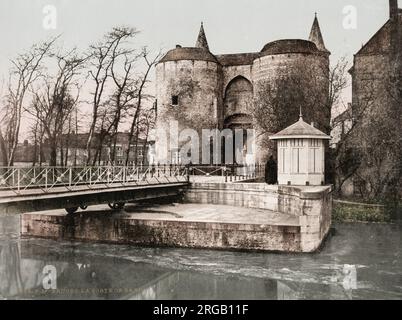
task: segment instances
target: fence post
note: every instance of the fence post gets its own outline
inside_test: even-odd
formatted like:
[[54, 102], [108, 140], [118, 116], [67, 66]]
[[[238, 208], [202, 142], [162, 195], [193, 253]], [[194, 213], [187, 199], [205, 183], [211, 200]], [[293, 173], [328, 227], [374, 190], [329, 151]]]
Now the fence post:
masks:
[[47, 191], [48, 179], [48, 170], [46, 167], [45, 172], [45, 188]]

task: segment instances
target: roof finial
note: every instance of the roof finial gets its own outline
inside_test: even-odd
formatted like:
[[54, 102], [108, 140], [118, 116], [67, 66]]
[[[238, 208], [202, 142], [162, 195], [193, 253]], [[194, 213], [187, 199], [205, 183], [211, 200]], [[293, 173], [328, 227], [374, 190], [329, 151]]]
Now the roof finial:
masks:
[[303, 120], [302, 109], [301, 105], [300, 107], [299, 120]]
[[315, 18], [317, 18], [317, 12], [315, 12]]

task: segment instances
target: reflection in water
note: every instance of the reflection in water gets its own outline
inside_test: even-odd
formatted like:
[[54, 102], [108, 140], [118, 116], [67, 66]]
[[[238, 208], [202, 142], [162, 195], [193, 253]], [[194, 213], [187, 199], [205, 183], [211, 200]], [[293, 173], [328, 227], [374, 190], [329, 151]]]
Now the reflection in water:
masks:
[[[0, 216], [0, 298], [17, 299], [21, 298], [36, 299], [369, 299], [402, 298], [402, 257], [401, 253], [402, 227], [398, 225], [338, 224], [320, 254], [274, 254], [164, 248], [144, 248], [122, 245], [62, 242], [40, 239], [20, 239], [19, 234], [19, 216]], [[50, 266], [55, 268], [56, 289], [45, 290], [42, 283], [51, 281], [43, 271]]]

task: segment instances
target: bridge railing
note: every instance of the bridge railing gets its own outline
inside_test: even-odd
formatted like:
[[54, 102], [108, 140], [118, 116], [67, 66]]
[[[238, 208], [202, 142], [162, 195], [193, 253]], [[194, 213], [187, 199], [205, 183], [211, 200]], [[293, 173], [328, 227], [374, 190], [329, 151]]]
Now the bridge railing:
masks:
[[224, 177], [224, 182], [230, 182], [248, 180], [256, 179], [264, 177], [265, 173], [265, 164], [254, 163], [256, 164], [246, 164], [242, 165], [240, 164], [218, 165], [213, 166], [209, 165], [189, 165], [189, 175], [198, 176], [220, 176]]
[[166, 166], [149, 165], [151, 166], [139, 166], [135, 167], [129, 166], [103, 166], [63, 167], [0, 167], [0, 190], [11, 190], [17, 194], [28, 189], [35, 188], [47, 193], [57, 187], [64, 187], [71, 190], [76, 187], [83, 186], [90, 188], [99, 185], [104, 185], [109, 186], [113, 184], [119, 184], [124, 185], [128, 183], [147, 181], [153, 178], [157, 180], [163, 178], [182, 178], [188, 176], [188, 168], [184, 166], [164, 165]]

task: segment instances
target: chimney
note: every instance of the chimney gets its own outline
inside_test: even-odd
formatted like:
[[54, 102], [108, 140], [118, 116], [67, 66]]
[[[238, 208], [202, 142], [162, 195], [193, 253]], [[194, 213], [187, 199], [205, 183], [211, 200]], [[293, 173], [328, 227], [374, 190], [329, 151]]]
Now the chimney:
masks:
[[315, 127], [315, 123], [313, 122], [311, 122], [311, 126], [314, 127]]
[[390, 19], [393, 19], [397, 17], [398, 15], [398, 0], [389, 0]]

